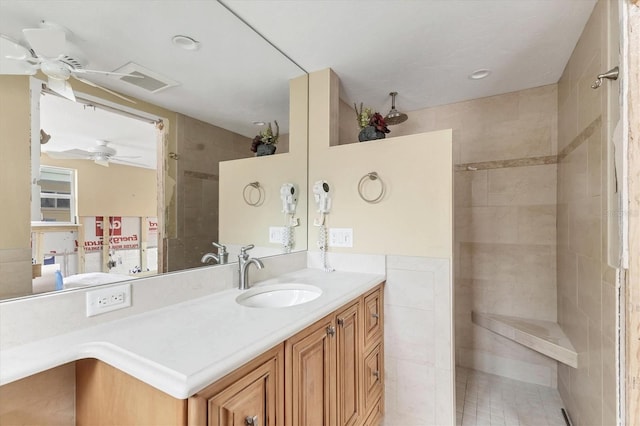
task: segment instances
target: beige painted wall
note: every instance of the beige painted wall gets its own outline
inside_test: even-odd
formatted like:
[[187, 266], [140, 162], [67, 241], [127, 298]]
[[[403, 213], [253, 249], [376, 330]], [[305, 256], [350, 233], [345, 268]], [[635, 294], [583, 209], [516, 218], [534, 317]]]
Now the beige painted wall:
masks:
[[21, 76], [0, 76], [0, 188], [0, 201], [2, 205], [0, 224], [0, 250], [29, 247], [30, 237], [30, 139], [30, 112], [29, 79]]
[[[281, 244], [269, 243], [269, 226], [284, 226], [284, 215], [280, 198], [280, 186], [287, 182], [297, 184], [299, 192], [299, 199], [296, 215], [300, 220], [300, 225], [295, 228], [295, 251], [307, 249], [307, 210], [305, 201], [307, 196], [307, 133], [308, 77], [305, 75], [290, 81], [290, 117], [289, 152], [281, 154], [220, 162], [220, 241], [227, 245], [246, 245], [250, 244], [282, 253]], [[264, 191], [264, 203], [255, 207], [247, 205], [243, 198], [243, 192], [247, 184], [258, 181]]]
[[[609, 240], [607, 221], [617, 216], [607, 214], [609, 190], [607, 167], [610, 138], [610, 123], [614, 126], [619, 116], [618, 99], [619, 82], [605, 82], [599, 90], [590, 89], [594, 76], [617, 64], [618, 14], [615, 1], [599, 0], [577, 44], [558, 84], [558, 106], [559, 110], [558, 131], [559, 139], [557, 244], [558, 314], [559, 322], [578, 352], [582, 363], [578, 370], [559, 365], [558, 385], [560, 393], [575, 424], [616, 424], [616, 269], [606, 264]], [[610, 97], [616, 101], [610, 104]], [[615, 45], [609, 46], [610, 39]]]
[[[386, 254], [450, 258], [453, 250], [452, 233], [453, 223], [451, 130], [446, 130], [425, 134], [411, 135], [389, 139], [337, 146], [335, 142], [339, 136], [339, 82], [332, 70], [328, 69], [310, 74], [309, 188], [318, 180], [325, 180], [330, 184], [332, 193], [332, 208], [327, 220], [328, 228], [353, 228], [353, 248], [331, 248], [330, 251], [374, 254]], [[368, 204], [359, 197], [357, 189], [359, 181], [366, 173], [376, 171], [385, 183], [386, 191], [383, 200], [376, 204]], [[310, 192], [309, 203], [309, 225], [310, 250], [316, 250], [317, 230], [312, 224], [317, 215], [313, 196]]]
[[127, 216], [148, 216], [155, 217], [157, 213], [157, 181], [156, 170], [133, 167], [110, 163], [109, 167], [104, 167], [87, 160], [57, 160], [42, 154], [40, 164], [68, 168], [77, 170], [78, 194], [78, 216], [100, 216], [104, 215]]

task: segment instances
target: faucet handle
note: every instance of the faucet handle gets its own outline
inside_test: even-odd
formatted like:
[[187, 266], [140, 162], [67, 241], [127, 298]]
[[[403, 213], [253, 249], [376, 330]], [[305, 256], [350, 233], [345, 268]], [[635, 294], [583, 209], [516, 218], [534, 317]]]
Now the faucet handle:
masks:
[[223, 254], [226, 253], [226, 246], [215, 242], [212, 242], [212, 245], [218, 249], [219, 254]]
[[254, 244], [250, 244], [244, 247], [241, 247], [240, 252], [242, 255], [246, 255], [248, 253], [245, 253], [249, 250], [253, 249], [255, 246]]

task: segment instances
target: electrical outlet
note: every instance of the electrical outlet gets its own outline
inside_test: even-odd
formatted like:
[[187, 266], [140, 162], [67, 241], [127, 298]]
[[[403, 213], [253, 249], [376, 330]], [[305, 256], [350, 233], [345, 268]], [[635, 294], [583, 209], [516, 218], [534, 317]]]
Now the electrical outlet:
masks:
[[272, 243], [278, 243], [278, 244], [283, 242], [284, 227], [269, 227], [269, 242]]
[[329, 228], [329, 247], [353, 247], [353, 228]]
[[123, 284], [99, 289], [91, 291], [87, 291], [86, 296], [86, 315], [89, 317], [116, 310], [131, 306], [131, 284]]

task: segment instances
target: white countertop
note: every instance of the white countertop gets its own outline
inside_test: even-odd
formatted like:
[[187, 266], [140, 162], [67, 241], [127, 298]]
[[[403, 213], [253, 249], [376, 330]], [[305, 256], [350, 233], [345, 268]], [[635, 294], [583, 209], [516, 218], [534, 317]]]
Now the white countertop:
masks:
[[372, 288], [384, 280], [384, 275], [344, 272], [326, 272], [316, 269], [302, 269], [256, 285], [292, 282], [315, 285], [322, 289], [322, 296], [310, 302], [286, 308], [248, 308], [235, 303], [235, 298], [242, 292], [236, 289], [228, 290], [190, 301], [73, 332], [0, 351], [0, 384], [9, 383], [69, 362], [85, 358], [96, 358], [117, 368], [176, 398], [183, 399], [190, 396]]

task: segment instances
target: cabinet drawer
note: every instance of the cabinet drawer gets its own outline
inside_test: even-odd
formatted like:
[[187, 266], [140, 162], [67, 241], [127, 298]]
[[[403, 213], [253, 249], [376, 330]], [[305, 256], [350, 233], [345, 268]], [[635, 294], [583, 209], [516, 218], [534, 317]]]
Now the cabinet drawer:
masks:
[[383, 382], [384, 378], [382, 345], [378, 345], [365, 357], [364, 364], [363, 384], [364, 402], [365, 413], [369, 412], [371, 408], [381, 396], [383, 391]]
[[382, 286], [380, 286], [368, 294], [364, 298], [364, 342], [365, 350], [378, 343], [382, 337], [383, 329], [383, 297]]

